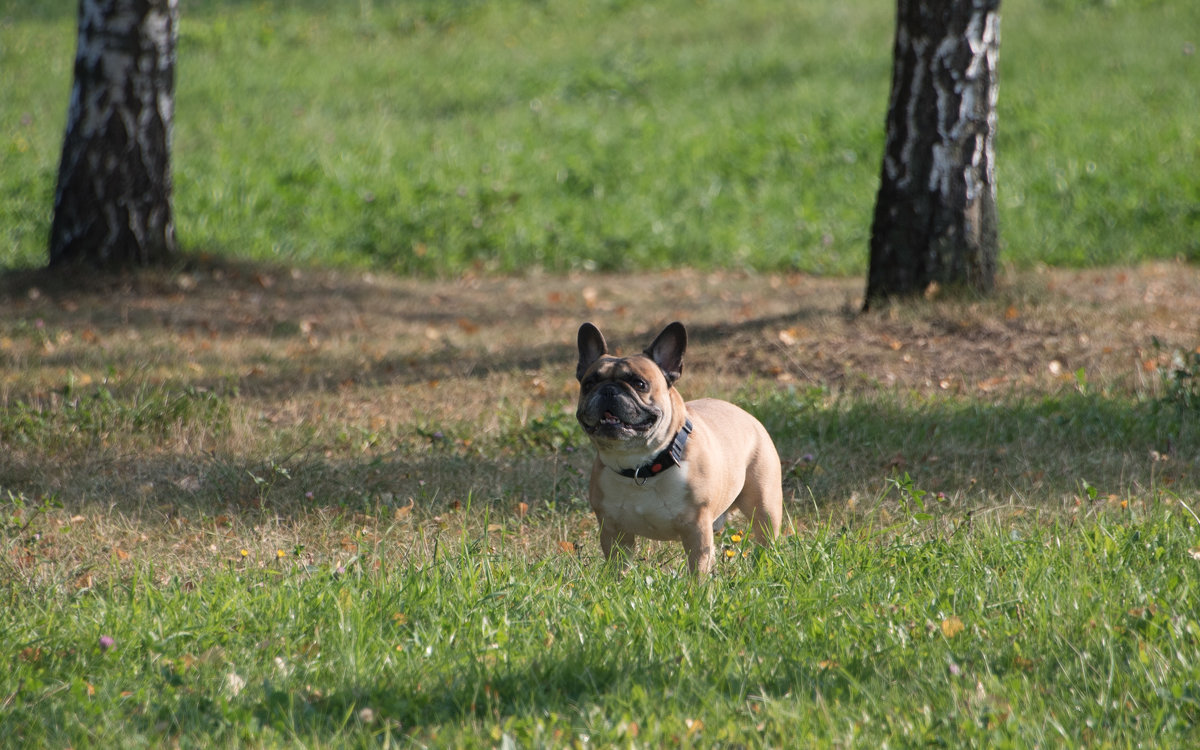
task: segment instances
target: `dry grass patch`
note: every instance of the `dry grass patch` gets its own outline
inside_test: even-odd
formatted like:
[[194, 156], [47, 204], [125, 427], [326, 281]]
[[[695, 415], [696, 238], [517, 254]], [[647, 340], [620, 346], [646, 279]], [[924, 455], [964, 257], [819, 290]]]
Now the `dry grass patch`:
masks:
[[[274, 566], [284, 560], [427, 559], [438, 539], [470, 529], [538, 556], [593, 549], [581, 478], [590, 458], [572, 421], [574, 334], [581, 320], [596, 320], [626, 350], [642, 346], [664, 321], [683, 319], [693, 337], [682, 388], [686, 396], [723, 395], [747, 403], [773, 428], [787, 466], [797, 523], [851, 506], [872, 513], [899, 500], [886, 479], [907, 473], [957, 513], [1072, 506], [1079, 502], [1150, 503], [1196, 485], [1196, 431], [1173, 412], [1150, 413], [1174, 352], [1194, 350], [1200, 325], [1200, 270], [1179, 263], [1094, 271], [1045, 270], [1008, 276], [990, 300], [934, 299], [880, 313], [859, 314], [860, 280], [679, 271], [645, 275], [534, 276], [433, 281], [317, 270], [268, 268], [204, 259], [180, 269], [79, 283], [40, 272], [8, 275], [0, 286], [0, 491], [11, 497], [7, 564], [76, 578], [132, 555], [185, 574], [214, 564]], [[32, 546], [21, 524], [45, 524], [42, 540]]]

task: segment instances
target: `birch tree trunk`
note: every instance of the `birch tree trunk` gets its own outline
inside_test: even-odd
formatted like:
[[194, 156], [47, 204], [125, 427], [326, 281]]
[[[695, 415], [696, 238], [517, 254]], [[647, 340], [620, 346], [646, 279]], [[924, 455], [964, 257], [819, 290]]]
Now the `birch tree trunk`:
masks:
[[984, 293], [994, 287], [998, 238], [995, 197], [994, 152], [1000, 0], [897, 0], [893, 78], [886, 125], [886, 143], [870, 241], [870, 262], [864, 308], [888, 298], [923, 293], [933, 284], [965, 286]]
[[177, 0], [80, 0], [77, 54], [49, 242], [49, 264], [80, 263], [104, 267], [145, 265], [161, 261], [175, 254], [176, 246], [172, 206], [172, 180], [170, 162], [174, 107], [174, 78], [178, 16]]

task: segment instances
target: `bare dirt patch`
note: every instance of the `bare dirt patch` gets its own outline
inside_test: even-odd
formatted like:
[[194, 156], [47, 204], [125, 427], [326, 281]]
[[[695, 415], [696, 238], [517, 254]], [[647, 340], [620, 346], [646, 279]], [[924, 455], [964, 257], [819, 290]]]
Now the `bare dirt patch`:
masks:
[[692, 336], [687, 368], [691, 387], [728, 389], [747, 378], [853, 389], [896, 388], [915, 391], [1044, 388], [1082, 368], [1092, 382], [1123, 388], [1139, 388], [1163, 351], [1200, 344], [1200, 269], [1179, 264], [1082, 271], [1047, 270], [1007, 275], [995, 297], [976, 301], [932, 299], [877, 313], [859, 314], [862, 280], [681, 271], [644, 275], [539, 276], [426, 281], [362, 273], [257, 268], [210, 262], [180, 272], [118, 277], [81, 291], [44, 273], [7, 277], [0, 288], [0, 357], [5, 362], [0, 401], [42, 396], [73, 378], [78, 382], [116, 381], [135, 373], [145, 379], [228, 386], [293, 420], [343, 404], [346, 414], [356, 414], [355, 393], [380, 386], [421, 391], [427, 408], [482, 409], [500, 389], [540, 382], [533, 391], [570, 392], [575, 330], [583, 319], [595, 321], [623, 349], [640, 348], [665, 321], [683, 320]]

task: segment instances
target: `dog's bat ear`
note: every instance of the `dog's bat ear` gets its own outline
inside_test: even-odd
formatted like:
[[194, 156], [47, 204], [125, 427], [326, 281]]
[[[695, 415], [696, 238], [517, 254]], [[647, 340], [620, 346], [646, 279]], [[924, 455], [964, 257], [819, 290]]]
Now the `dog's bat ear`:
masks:
[[582, 380], [586, 372], [597, 360], [608, 352], [607, 346], [603, 335], [597, 327], [589, 322], [584, 322], [578, 332], [578, 343], [579, 359], [576, 372], [577, 380]]
[[687, 344], [687, 336], [684, 326], [679, 322], [672, 322], [661, 332], [643, 353], [654, 361], [664, 373], [669, 385], [673, 385], [678, 380], [682, 373], [682, 360]]

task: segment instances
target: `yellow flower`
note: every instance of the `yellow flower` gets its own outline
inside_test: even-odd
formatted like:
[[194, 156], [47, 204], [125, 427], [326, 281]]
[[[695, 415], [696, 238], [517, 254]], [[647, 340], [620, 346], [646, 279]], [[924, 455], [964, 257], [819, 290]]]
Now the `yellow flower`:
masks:
[[243, 548], [239, 551], [241, 557], [248, 557], [249, 553], [247, 549]]
[[285, 551], [281, 549], [277, 549], [276, 555], [278, 559], [282, 559], [282, 558], [286, 557], [286, 555]]
[[945, 638], [951, 638], [964, 630], [965, 626], [959, 617], [955, 616], [950, 617], [942, 620], [941, 625], [941, 629]]
[[739, 543], [744, 539], [741, 533], [735, 533], [731, 537], [731, 542], [735, 543]]
[[727, 558], [732, 558], [736, 556], [736, 551], [731, 549], [728, 549], [724, 551]]

